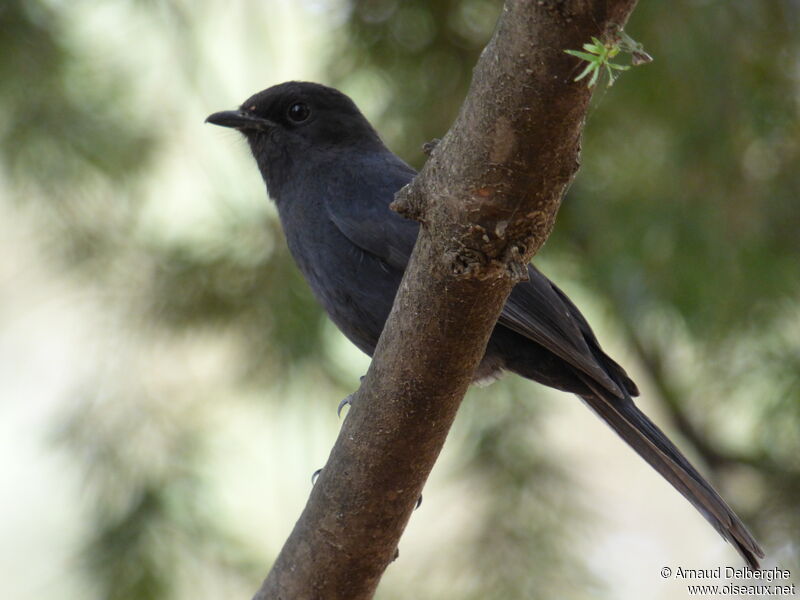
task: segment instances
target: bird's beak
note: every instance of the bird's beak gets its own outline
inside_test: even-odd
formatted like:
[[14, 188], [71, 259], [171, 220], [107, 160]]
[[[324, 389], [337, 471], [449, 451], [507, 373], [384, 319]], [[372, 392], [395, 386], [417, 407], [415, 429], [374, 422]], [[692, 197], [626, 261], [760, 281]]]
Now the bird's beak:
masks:
[[241, 130], [269, 130], [276, 126], [275, 122], [238, 110], [232, 111], [222, 111], [214, 113], [207, 117], [205, 122], [225, 127], [233, 128]]

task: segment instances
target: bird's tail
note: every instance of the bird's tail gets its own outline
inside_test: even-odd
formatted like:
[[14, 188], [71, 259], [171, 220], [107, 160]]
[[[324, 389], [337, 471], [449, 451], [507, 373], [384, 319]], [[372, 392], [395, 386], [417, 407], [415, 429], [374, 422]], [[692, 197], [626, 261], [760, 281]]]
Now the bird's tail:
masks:
[[617, 434], [670, 483], [706, 518], [723, 537], [735, 547], [752, 569], [759, 568], [758, 558], [764, 558], [764, 552], [739, 518], [714, 489], [698, 472], [659, 428], [643, 413], [638, 409], [628, 394], [623, 398], [618, 398], [595, 384], [587, 377], [584, 381], [595, 394], [580, 395], [585, 403], [611, 427]]

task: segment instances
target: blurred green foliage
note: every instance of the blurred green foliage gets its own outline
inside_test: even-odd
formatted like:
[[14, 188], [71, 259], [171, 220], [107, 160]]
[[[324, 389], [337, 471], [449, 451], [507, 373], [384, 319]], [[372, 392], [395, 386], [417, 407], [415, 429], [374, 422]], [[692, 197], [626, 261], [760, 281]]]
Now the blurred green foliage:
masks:
[[[183, 328], [217, 326], [235, 329], [238, 339], [247, 346], [242, 374], [259, 378], [265, 374], [265, 361], [279, 368], [318, 358], [321, 351], [324, 317], [283, 245], [268, 250], [269, 244], [263, 237], [280, 238], [279, 225], [275, 220], [258, 224], [263, 231], [263, 236], [251, 225], [238, 236], [231, 236], [249, 252], [231, 255], [230, 249], [222, 247], [174, 247], [163, 250], [153, 277], [149, 296], [152, 301], [149, 312], [152, 318], [172, 328]], [[255, 239], [246, 239], [246, 235], [256, 233]], [[275, 375], [275, 369], [267, 369], [268, 375]]]
[[[46, 2], [19, 0], [7, 0], [0, 8], [0, 76], [4, 84], [0, 88], [0, 109], [4, 115], [0, 125], [1, 173], [21, 192], [13, 195], [13, 201], [31, 204], [30, 200], [46, 200], [46, 204], [31, 207], [50, 231], [58, 252], [67, 253], [73, 263], [113, 260], [116, 242], [130, 231], [136, 210], [126, 192], [149, 166], [157, 137], [128, 95], [129, 87], [122, 73], [109, 73], [96, 68], [69, 34], [69, 15], [65, 8]], [[112, 205], [106, 200], [114, 194], [117, 201]], [[104, 186], [105, 194], [91, 193]]]
[[[585, 132], [582, 169], [561, 210], [554, 234], [538, 261], [553, 278], [578, 281], [608, 315], [677, 428], [715, 473], [724, 490], [745, 478], [754, 484], [736, 494], [749, 521], [773, 548], [800, 537], [800, 310], [798, 303], [800, 260], [800, 66], [800, 9], [795, 1], [737, 2], [678, 0], [668, 3], [642, 2], [627, 29], [656, 59], [651, 65], [625, 72], [611, 91], [598, 90]], [[242, 370], [231, 377], [242, 387], [263, 390], [308, 367], [338, 395], [354, 384], [339, 375], [326, 338], [326, 322], [290, 260], [271, 212], [249, 222], [221, 220], [215, 243], [157, 242], [140, 232], [143, 210], [136, 192], [169, 139], [169, 129], [148, 126], [152, 108], [135, 102], [134, 81], [113, 69], [97, 70], [70, 33], [71, 6], [42, 0], [8, 0], [0, 8], [0, 111], [0, 176], [17, 190], [12, 198], [41, 221], [45, 246], [80, 278], [128, 285], [131, 327], [164, 335], [208, 330], [234, 342]], [[247, 546], [231, 538], [204, 507], [203, 441], [212, 427], [171, 408], [173, 398], [150, 403], [129, 390], [116, 402], [98, 402], [100, 391], [83, 392], [79, 407], [61, 428], [60, 440], [86, 467], [93, 526], [85, 557], [102, 598], [178, 598], [170, 575], [189, 547], [209, 556], [207, 561], [253, 577]], [[493, 400], [469, 409], [465, 423], [472, 441], [464, 456], [464, 471], [483, 483], [484, 509], [464, 566], [476, 580], [472, 597], [541, 598], [586, 594], [586, 578], [575, 577], [578, 548], [568, 542], [584, 508], [567, 500], [574, 485], [533, 437], [543, 413], [528, 401], [538, 391], [511, 386], [492, 391]], [[367, 0], [345, 2], [328, 64], [329, 83], [367, 91], [378, 108], [378, 127], [392, 148], [417, 167], [422, 163], [421, 143], [446, 133], [468, 88], [472, 68], [491, 33], [502, 3], [497, 0]], [[195, 58], [202, 11], [166, 1], [133, 3], [141, 10], [167, 14], [186, 64], [183, 85], [209, 88]], [[758, 423], [743, 435], [739, 422]]]
[[589, 591], [596, 591], [597, 584], [575, 550], [581, 546], [581, 535], [587, 527], [585, 521], [587, 506], [574, 492], [577, 484], [565, 472], [557, 456], [541, 444], [542, 422], [546, 409], [540, 401], [532, 402], [529, 385], [519, 384], [486, 392], [488, 398], [479, 400], [468, 431], [473, 443], [464, 453], [464, 477], [477, 475], [483, 487], [497, 491], [488, 497], [483, 513], [479, 516], [481, 525], [466, 554], [468, 569], [477, 575], [475, 588], [468, 597], [477, 600], [485, 598], [503, 598], [548, 599], [556, 591], [560, 598], [585, 598]]
[[391, 144], [393, 150], [418, 168], [425, 159], [420, 148], [423, 142], [442, 136], [448, 129], [467, 91], [475, 62], [493, 31], [502, 3], [496, 0], [444, 0], [439, 2], [382, 0], [350, 2], [350, 17], [342, 29], [337, 50], [331, 54], [329, 69], [332, 79], [345, 87], [351, 80], [371, 76], [375, 83], [371, 91], [386, 99], [380, 117], [380, 130]]
[[109, 600], [173, 598], [183, 596], [179, 592], [188, 579], [200, 578], [198, 572], [211, 567], [223, 576], [258, 578], [260, 571], [250, 551], [222, 527], [215, 512], [214, 499], [202, 468], [207, 443], [200, 418], [183, 402], [173, 401], [169, 407], [161, 406], [162, 398], [148, 398], [144, 390], [138, 389], [139, 396], [127, 399], [124, 392], [82, 403], [59, 428], [57, 442], [71, 450], [87, 468], [86, 491], [89, 498], [89, 533], [80, 565], [89, 572], [100, 597]]
[[100, 75], [67, 35], [65, 23], [68, 15], [48, 2], [7, 0], [0, 10], [0, 24], [3, 34], [0, 38], [0, 78], [7, 83], [0, 88], [0, 104], [4, 112], [0, 133], [0, 145], [3, 149], [3, 166], [11, 176], [24, 181], [33, 181], [51, 191], [79, 185], [82, 179], [98, 174], [120, 181], [137, 176], [146, 165], [155, 137], [129, 99], [127, 83], [122, 76], [108, 77], [107, 71]]

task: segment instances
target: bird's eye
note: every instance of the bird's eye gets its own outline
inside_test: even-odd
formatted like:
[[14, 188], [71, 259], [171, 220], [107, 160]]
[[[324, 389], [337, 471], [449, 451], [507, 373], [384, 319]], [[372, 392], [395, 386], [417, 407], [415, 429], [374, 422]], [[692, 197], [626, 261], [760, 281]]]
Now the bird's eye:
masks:
[[305, 121], [309, 116], [311, 111], [307, 104], [300, 102], [291, 105], [286, 113], [291, 121], [298, 123]]

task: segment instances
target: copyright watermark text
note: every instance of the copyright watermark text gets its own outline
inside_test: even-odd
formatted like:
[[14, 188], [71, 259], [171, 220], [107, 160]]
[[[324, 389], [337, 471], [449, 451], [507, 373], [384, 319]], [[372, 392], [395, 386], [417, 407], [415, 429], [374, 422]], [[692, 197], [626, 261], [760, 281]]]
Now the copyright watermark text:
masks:
[[660, 578], [686, 581], [686, 595], [699, 597], [728, 596], [757, 597], [796, 597], [796, 584], [791, 581], [792, 575], [790, 570], [776, 567], [765, 569], [751, 569], [747, 567], [736, 567], [690, 568], [682, 566], [663, 566], [660, 571]]

